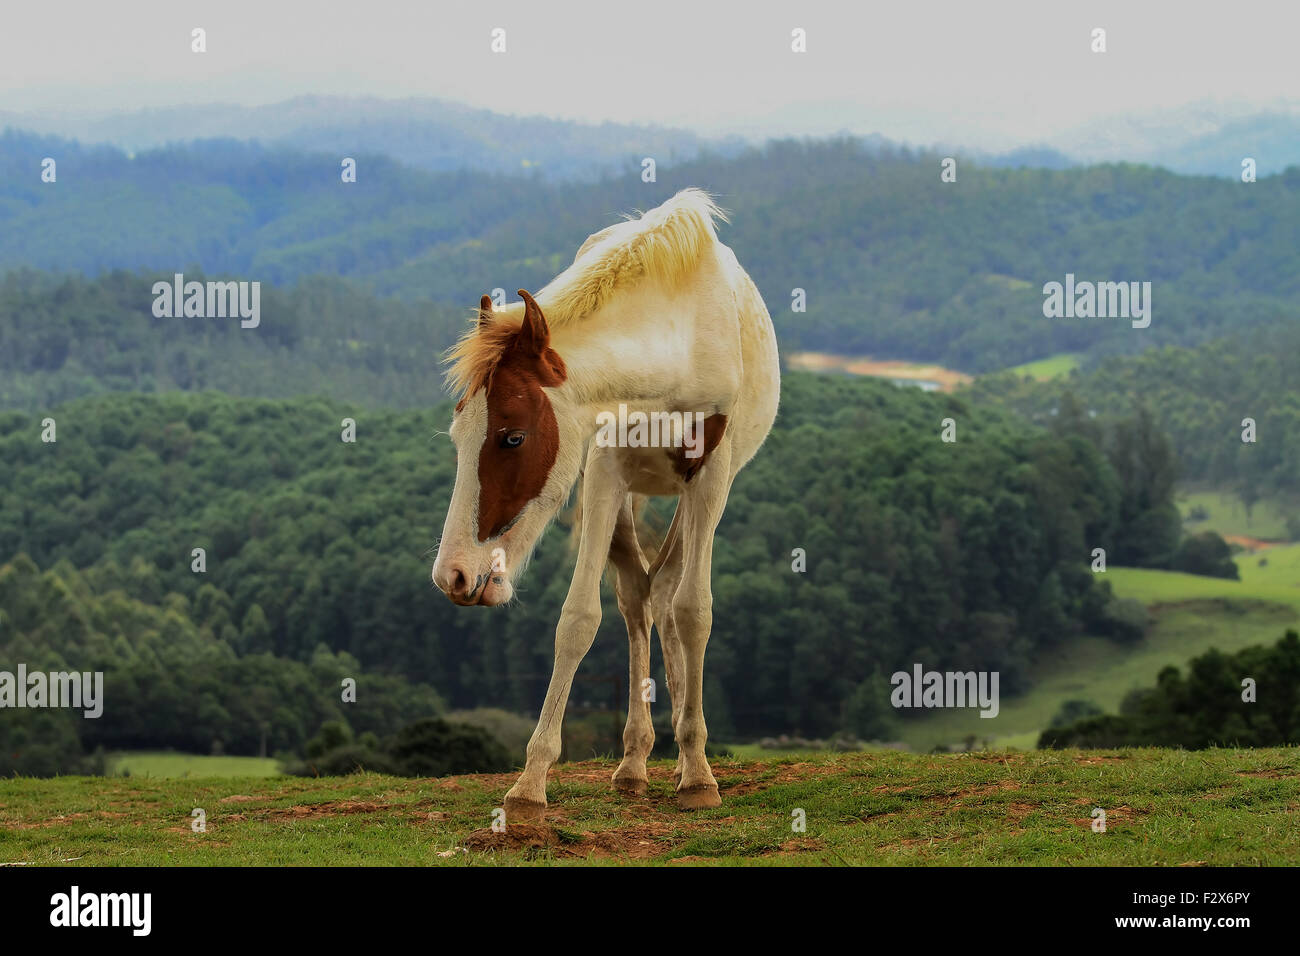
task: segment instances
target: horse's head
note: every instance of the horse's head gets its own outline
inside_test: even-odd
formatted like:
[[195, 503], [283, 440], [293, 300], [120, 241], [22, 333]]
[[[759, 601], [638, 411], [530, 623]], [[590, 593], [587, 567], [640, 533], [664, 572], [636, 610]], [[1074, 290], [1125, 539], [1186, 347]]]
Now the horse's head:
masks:
[[497, 606], [510, 600], [517, 578], [543, 532], [567, 498], [580, 470], [582, 441], [571, 416], [556, 406], [562, 402], [555, 390], [567, 379], [566, 365], [550, 344], [550, 332], [540, 307], [526, 291], [519, 291], [526, 304], [521, 324], [493, 320], [491, 299], [484, 295], [475, 334], [462, 342], [460, 362], [468, 369], [461, 377], [464, 395], [456, 406], [450, 431], [457, 453], [457, 475], [432, 575], [434, 583], [456, 604]]

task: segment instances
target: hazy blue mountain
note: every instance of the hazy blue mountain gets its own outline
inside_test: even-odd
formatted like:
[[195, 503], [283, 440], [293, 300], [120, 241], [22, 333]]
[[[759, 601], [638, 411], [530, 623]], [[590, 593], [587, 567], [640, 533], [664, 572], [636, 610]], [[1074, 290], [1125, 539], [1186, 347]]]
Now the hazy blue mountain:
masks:
[[1265, 113], [1224, 124], [1219, 130], [1189, 139], [1163, 164], [1176, 171], [1194, 174], [1222, 175], [1236, 178], [1240, 176], [1242, 159], [1246, 157], [1255, 158], [1258, 175], [1267, 175], [1281, 171], [1289, 166], [1300, 165], [1300, 117], [1279, 113]]
[[1239, 178], [1242, 158], [1249, 156], [1256, 160], [1258, 176], [1270, 175], [1300, 164], [1300, 107], [1283, 105], [1268, 111], [1251, 111], [1219, 104], [1196, 104], [1178, 109], [1108, 118], [1087, 123], [1052, 141], [1052, 147], [1088, 163], [1127, 161], [1159, 166], [1179, 173]]
[[[306, 96], [275, 104], [255, 107], [215, 104], [96, 115], [0, 114], [0, 125], [113, 145], [132, 153], [169, 144], [206, 139], [238, 139], [343, 157], [378, 153], [423, 170], [450, 171], [466, 169], [509, 174], [539, 174], [548, 179], [589, 178], [620, 169], [649, 156], [664, 164], [699, 154], [707, 140], [687, 130], [609, 123], [595, 125], [538, 117], [510, 116], [436, 99], [386, 99]], [[725, 152], [742, 148], [742, 140], [708, 141], [711, 150]]]

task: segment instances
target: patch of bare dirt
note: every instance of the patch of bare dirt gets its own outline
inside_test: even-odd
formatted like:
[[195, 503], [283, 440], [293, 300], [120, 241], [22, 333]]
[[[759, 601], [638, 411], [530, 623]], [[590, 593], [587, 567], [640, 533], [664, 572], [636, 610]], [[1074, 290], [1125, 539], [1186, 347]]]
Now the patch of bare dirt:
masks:
[[714, 768], [715, 776], [727, 779], [736, 776], [757, 777], [761, 774], [767, 774], [760, 779], [750, 779], [731, 784], [719, 784], [720, 794], [736, 796], [761, 791], [778, 784], [797, 782], [824, 774], [830, 769], [822, 765], [802, 762], [798, 763], [777, 765], [773, 774], [771, 765], [766, 765], [759, 763], [734, 767], [725, 767]]
[[1013, 820], [1018, 821], [1041, 808], [1040, 805], [1036, 804], [1019, 802], [1014, 802], [1006, 805], [1006, 814]]
[[295, 818], [352, 814], [367, 814], [411, 809], [409, 805], [397, 804], [379, 804], [371, 802], [343, 800], [291, 806], [287, 808], [271, 808], [262, 815], [272, 818]]
[[77, 821], [90, 818], [111, 819], [127, 816], [125, 812], [97, 810], [56, 816], [47, 820], [24, 823], [4, 823], [5, 828], [18, 830], [47, 828], [64, 825]]
[[510, 824], [500, 832], [487, 828], [474, 831], [462, 842], [470, 852], [545, 852], [562, 857], [648, 859], [670, 850], [675, 841], [680, 843], [683, 838], [669, 839], [675, 827], [661, 822], [653, 822], [604, 831], [565, 835], [549, 824]]
[[952, 392], [958, 385], [971, 381], [971, 376], [951, 369], [934, 365], [918, 365], [898, 360], [879, 360], [868, 356], [850, 357], [814, 352], [800, 352], [786, 356], [789, 367], [814, 371], [842, 371], [850, 374], [884, 378], [935, 382], [943, 392]]
[[[1137, 822], [1146, 815], [1147, 811], [1136, 810], [1124, 804], [1116, 807], [1104, 806], [1106, 827], [1109, 829], [1117, 823], [1132, 823]], [[1090, 816], [1083, 818], [1072, 818], [1068, 821], [1077, 826], [1085, 827], [1090, 829], [1094, 822]], [[1097, 807], [1097, 803], [1081, 798], [1075, 801], [1076, 805]]]
[[882, 784], [871, 788], [870, 793], [898, 794], [910, 792], [914, 788], [915, 784], [905, 785], [890, 785]]
[[1235, 544], [1249, 552], [1263, 551], [1278, 546], [1284, 542], [1256, 538], [1244, 535], [1223, 535], [1223, 540], [1230, 544]]
[[1281, 768], [1272, 768], [1272, 769], [1257, 771], [1238, 771], [1233, 773], [1238, 776], [1244, 776], [1259, 779], [1292, 779], [1300, 775], [1293, 773], [1283, 773]]

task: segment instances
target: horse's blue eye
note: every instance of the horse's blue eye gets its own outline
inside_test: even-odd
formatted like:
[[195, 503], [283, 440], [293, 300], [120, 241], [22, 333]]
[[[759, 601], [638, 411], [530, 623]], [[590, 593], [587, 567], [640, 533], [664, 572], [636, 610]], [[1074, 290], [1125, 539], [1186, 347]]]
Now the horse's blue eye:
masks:
[[523, 444], [524, 440], [525, 434], [517, 431], [508, 433], [504, 438], [504, 442], [505, 446], [513, 448], [518, 447]]

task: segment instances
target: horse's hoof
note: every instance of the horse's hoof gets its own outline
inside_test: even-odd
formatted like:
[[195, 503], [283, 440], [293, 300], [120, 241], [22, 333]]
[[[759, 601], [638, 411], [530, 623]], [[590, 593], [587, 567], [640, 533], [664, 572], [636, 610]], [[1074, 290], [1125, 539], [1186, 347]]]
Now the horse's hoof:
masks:
[[713, 809], [721, 806], [721, 800], [716, 784], [701, 784], [684, 789], [678, 789], [676, 793], [678, 806], [682, 810]]
[[504, 805], [507, 827], [511, 823], [538, 823], [542, 821], [547, 807], [547, 803], [507, 796]]
[[615, 789], [621, 793], [638, 796], [644, 794], [648, 785], [648, 780], [644, 778], [638, 778], [627, 776], [615, 776], [613, 779], [613, 785]]

